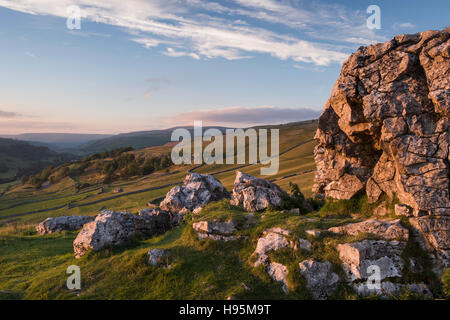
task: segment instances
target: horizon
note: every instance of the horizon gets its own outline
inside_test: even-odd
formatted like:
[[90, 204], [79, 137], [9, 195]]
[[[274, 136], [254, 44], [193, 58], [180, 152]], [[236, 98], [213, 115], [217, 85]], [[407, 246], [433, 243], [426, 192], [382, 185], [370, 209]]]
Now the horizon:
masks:
[[[53, 1], [5, 1], [0, 1], [0, 36], [6, 49], [0, 52], [4, 73], [10, 75], [0, 81], [0, 134], [52, 133], [111, 134], [155, 130], [188, 125], [199, 119], [207, 126], [246, 127], [312, 119], [318, 117], [338, 75], [343, 61], [360, 46], [387, 41], [397, 34], [414, 33], [432, 29], [441, 30], [448, 26], [448, 1], [434, 1], [443, 9], [436, 13], [433, 7], [419, 1], [364, 1], [359, 2], [322, 0], [310, 5], [300, 1], [253, 1], [233, 0], [216, 2], [200, 0], [190, 0], [173, 3], [157, 0], [149, 1], [133, 0], [133, 6], [124, 7], [118, 0], [107, 4], [75, 0]], [[366, 10], [374, 2], [381, 9], [381, 29], [369, 29], [365, 23], [369, 15]], [[69, 15], [67, 8], [73, 5], [79, 5], [81, 17], [80, 29], [69, 30], [67, 26]]]

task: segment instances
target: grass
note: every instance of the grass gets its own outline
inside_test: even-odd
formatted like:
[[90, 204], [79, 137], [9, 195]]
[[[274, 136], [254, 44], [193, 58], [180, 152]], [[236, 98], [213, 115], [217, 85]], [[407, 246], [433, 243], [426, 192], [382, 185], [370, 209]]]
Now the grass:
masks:
[[374, 210], [379, 206], [383, 206], [387, 209], [387, 213], [383, 218], [390, 217], [395, 217], [394, 208], [395, 204], [399, 203], [398, 199], [395, 195], [391, 201], [387, 196], [384, 195], [377, 201], [374, 203], [369, 203], [366, 193], [359, 193], [352, 198], [348, 200], [335, 200], [329, 199], [325, 204], [320, 210], [321, 216], [324, 217], [330, 217], [334, 216], [339, 217], [350, 217], [354, 214], [358, 214], [366, 217], [370, 217], [374, 214]]

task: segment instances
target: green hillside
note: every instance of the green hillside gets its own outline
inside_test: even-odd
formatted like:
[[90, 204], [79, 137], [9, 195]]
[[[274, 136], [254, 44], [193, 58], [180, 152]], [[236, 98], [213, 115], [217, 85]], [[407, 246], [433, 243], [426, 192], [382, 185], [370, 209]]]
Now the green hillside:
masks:
[[27, 142], [10, 139], [6, 139], [0, 138], [0, 182], [7, 182], [25, 174], [35, 173], [50, 165], [57, 165], [69, 160], [71, 156], [66, 154], [62, 154], [52, 151], [46, 147], [40, 146], [35, 146]]

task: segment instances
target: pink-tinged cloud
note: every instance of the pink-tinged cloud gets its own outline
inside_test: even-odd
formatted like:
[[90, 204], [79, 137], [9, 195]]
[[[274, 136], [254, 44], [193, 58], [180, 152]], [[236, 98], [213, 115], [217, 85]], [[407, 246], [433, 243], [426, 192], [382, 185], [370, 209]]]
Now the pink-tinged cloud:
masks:
[[11, 112], [5, 111], [0, 110], [0, 118], [9, 118], [7, 119], [12, 118], [18, 117], [21, 115], [15, 112]]
[[178, 114], [171, 117], [163, 118], [162, 122], [168, 126], [189, 125], [193, 125], [193, 121], [203, 121], [204, 124], [211, 125], [218, 125], [234, 127], [243, 127], [261, 124], [275, 124], [316, 119], [320, 114], [321, 111], [309, 108], [281, 108], [272, 106], [246, 107], [235, 106], [227, 108], [192, 111]]

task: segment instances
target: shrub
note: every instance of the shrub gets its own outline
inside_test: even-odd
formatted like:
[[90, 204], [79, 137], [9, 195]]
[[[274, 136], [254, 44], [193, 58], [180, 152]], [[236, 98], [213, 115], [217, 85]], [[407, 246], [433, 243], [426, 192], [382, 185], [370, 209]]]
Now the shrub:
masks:
[[289, 194], [284, 195], [282, 202], [280, 206], [281, 209], [287, 209], [300, 208], [301, 212], [305, 211], [304, 205], [305, 201], [305, 198], [297, 184], [295, 183], [290, 182], [289, 187], [290, 185], [290, 190]]

